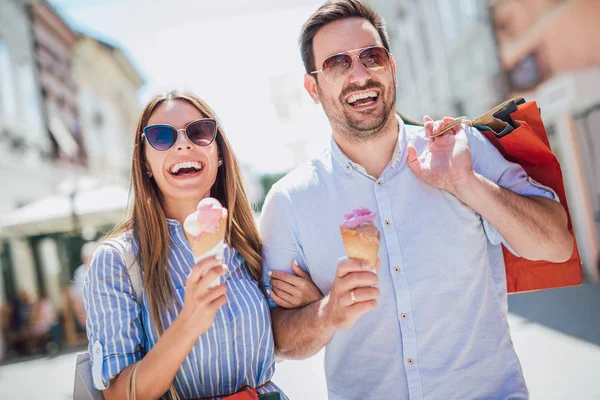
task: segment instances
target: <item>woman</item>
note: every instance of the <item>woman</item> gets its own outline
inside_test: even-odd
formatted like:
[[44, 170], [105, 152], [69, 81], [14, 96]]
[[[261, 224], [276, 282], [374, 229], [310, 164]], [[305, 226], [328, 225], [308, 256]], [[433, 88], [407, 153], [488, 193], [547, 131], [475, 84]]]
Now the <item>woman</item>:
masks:
[[[107, 241], [95, 250], [84, 288], [84, 297], [94, 385], [102, 390], [106, 399], [126, 398], [128, 375], [134, 371], [138, 399], [158, 398], [170, 391], [171, 397], [190, 398], [223, 398], [249, 386], [261, 393], [278, 392], [285, 397], [271, 380], [275, 365], [274, 347], [267, 302], [259, 287], [262, 265], [260, 241], [243, 185], [240, 168], [228, 142], [211, 109], [192, 93], [173, 91], [152, 99], [142, 113], [135, 137], [132, 176], [134, 200], [130, 218], [112, 239], [135, 254], [142, 274], [143, 294], [137, 299], [123, 255]], [[183, 220], [194, 211], [199, 200], [209, 196], [216, 198], [228, 209], [227, 247], [223, 261], [212, 257], [194, 265], [192, 252], [182, 230]], [[286, 301], [286, 306], [304, 304], [320, 294], [314, 285], [300, 285], [309, 289], [298, 292]], [[211, 289], [208, 285], [219, 276], [224, 276], [225, 283]]]

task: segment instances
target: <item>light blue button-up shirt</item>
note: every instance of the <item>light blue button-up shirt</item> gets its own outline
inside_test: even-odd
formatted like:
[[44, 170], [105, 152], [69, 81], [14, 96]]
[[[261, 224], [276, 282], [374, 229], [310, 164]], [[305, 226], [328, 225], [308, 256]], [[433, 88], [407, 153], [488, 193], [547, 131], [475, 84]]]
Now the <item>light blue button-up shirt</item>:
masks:
[[[420, 181], [405, 162], [407, 144], [413, 144], [421, 156], [425, 154], [428, 145], [422, 128], [404, 125], [400, 120], [399, 138], [394, 157], [378, 179], [369, 176], [364, 168], [348, 159], [333, 140], [325, 152], [297, 168], [273, 187], [264, 205], [260, 226], [265, 267], [265, 283], [268, 289], [268, 270], [290, 271], [290, 262], [294, 258], [305, 268], [323, 293], [330, 292], [339, 259], [345, 255], [339, 228], [345, 213], [356, 206], [364, 206], [377, 213], [376, 225], [381, 232], [379, 284], [381, 294], [376, 310], [362, 316], [351, 329], [338, 331], [326, 346], [325, 365], [329, 399], [522, 399], [528, 396], [520, 364], [512, 345], [507, 318], [507, 295], [505, 269], [500, 243], [504, 241], [497, 231], [474, 211], [448, 192], [434, 188]], [[555, 196], [530, 180], [519, 165], [506, 161], [478, 130], [469, 128], [467, 134], [475, 171], [500, 185], [522, 195]]]

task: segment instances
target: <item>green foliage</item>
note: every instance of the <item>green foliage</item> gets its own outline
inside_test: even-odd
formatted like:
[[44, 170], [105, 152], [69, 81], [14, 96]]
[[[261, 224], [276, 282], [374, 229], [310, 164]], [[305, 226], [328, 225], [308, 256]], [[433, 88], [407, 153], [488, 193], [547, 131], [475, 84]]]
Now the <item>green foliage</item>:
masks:
[[253, 206], [256, 212], [260, 212], [264, 203], [265, 198], [272, 186], [274, 184], [283, 177], [287, 173], [277, 173], [273, 174], [265, 174], [260, 176], [259, 180], [262, 187], [263, 194], [259, 202]]

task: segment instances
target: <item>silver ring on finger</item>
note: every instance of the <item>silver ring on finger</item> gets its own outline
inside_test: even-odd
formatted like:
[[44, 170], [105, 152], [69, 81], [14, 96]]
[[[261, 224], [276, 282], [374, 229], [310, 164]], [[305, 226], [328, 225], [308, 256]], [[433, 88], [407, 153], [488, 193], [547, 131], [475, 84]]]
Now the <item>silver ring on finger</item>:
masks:
[[354, 290], [351, 290], [350, 295], [351, 299], [353, 304], [357, 302], [355, 295], [355, 294]]

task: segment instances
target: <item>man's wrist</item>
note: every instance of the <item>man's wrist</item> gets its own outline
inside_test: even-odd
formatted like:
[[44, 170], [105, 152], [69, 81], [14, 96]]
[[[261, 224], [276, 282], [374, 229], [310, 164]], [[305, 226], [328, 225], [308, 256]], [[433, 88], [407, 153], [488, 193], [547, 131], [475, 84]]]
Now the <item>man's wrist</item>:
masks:
[[451, 193], [466, 204], [470, 204], [474, 198], [478, 196], [482, 189], [486, 187], [490, 183], [487, 179], [474, 171], [466, 177], [455, 183], [450, 191]]
[[328, 332], [335, 332], [337, 329], [330, 316], [329, 309], [329, 304], [330, 298], [329, 294], [323, 297], [320, 301], [316, 302], [318, 306], [317, 313], [317, 317], [323, 329]]

